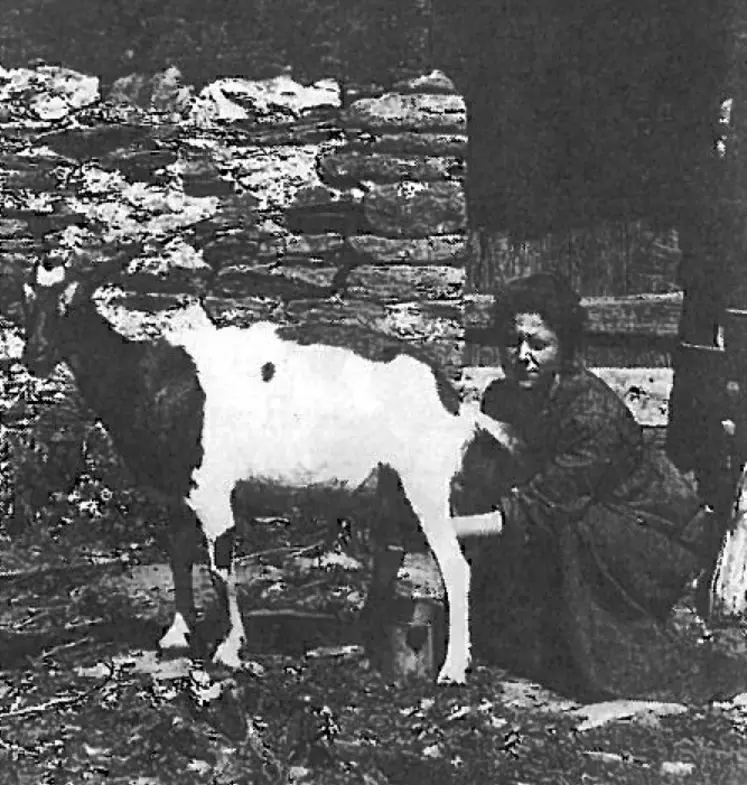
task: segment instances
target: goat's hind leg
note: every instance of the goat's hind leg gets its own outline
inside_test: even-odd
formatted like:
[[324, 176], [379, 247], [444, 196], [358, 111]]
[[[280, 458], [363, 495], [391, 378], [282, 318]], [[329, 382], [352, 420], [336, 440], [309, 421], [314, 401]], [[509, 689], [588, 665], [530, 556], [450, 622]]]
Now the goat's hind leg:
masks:
[[449, 499], [450, 483], [446, 481], [433, 485], [432, 478], [416, 477], [402, 477], [404, 489], [413, 508], [420, 520], [421, 526], [441, 572], [448, 603], [448, 640], [446, 657], [438, 676], [438, 683], [465, 683], [466, 671], [470, 663], [469, 593], [470, 583], [470, 568], [461, 550], [455, 531], [451, 525], [449, 513]]
[[210, 562], [211, 576], [221, 604], [227, 611], [229, 623], [229, 632], [218, 646], [212, 660], [233, 669], [241, 668], [240, 650], [246, 639], [243, 621], [238, 603], [237, 588], [237, 578], [233, 558], [235, 527], [232, 526], [215, 539], [207, 536]]

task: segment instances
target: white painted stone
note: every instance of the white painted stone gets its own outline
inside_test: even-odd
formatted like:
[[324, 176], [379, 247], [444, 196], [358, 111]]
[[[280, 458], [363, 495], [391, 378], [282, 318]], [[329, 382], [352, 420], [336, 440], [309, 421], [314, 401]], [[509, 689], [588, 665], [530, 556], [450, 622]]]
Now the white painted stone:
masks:
[[180, 238], [176, 238], [169, 243], [162, 253], [157, 256], [153, 256], [135, 259], [128, 267], [128, 273], [143, 272], [156, 275], [165, 275], [173, 271], [211, 271], [210, 266], [204, 261], [202, 251], [196, 249]]
[[689, 710], [684, 704], [639, 700], [615, 700], [586, 705], [568, 712], [573, 716], [583, 720], [577, 725], [576, 730], [581, 732], [593, 729], [615, 721], [644, 718], [653, 716], [660, 717], [685, 713]]
[[463, 131], [466, 127], [466, 106], [463, 98], [458, 95], [436, 95], [424, 93], [405, 94], [389, 93], [377, 98], [363, 98], [354, 102], [346, 112], [346, 119], [349, 126], [377, 129], [392, 127], [417, 128], [423, 130], [435, 128]]
[[0, 68], [0, 103], [6, 103], [13, 107], [11, 111], [11, 119], [23, 119], [26, 109], [40, 119], [46, 121], [55, 121], [63, 118], [72, 112], [96, 102], [99, 98], [99, 78], [79, 73], [73, 70], [57, 66], [41, 66], [34, 69], [23, 68], [11, 69]]
[[232, 155], [235, 178], [240, 185], [251, 193], [258, 202], [256, 210], [261, 213], [274, 212], [286, 209], [293, 204], [297, 193], [303, 189], [314, 187], [324, 187], [317, 170], [316, 161], [319, 150], [319, 145], [299, 145], [295, 146], [267, 145], [267, 146], [247, 148], [234, 148]]
[[303, 112], [320, 107], [338, 107], [340, 103], [340, 86], [333, 80], [327, 79], [308, 86], [302, 85], [284, 73], [276, 77], [262, 80], [252, 80], [241, 78], [223, 78], [206, 86], [197, 97], [190, 112], [190, 117], [198, 126], [205, 127], [217, 121], [224, 122], [246, 121], [250, 119], [259, 124], [283, 118], [290, 120], [299, 118]]

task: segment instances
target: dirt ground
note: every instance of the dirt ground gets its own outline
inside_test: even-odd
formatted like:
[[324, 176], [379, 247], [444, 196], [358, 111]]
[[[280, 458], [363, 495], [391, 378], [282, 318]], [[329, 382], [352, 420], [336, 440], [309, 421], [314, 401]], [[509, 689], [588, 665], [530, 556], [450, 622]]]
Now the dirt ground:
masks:
[[[0, 548], [0, 765], [7, 783], [112, 783], [134, 785], [261, 783], [359, 783], [379, 785], [420, 782], [451, 783], [743, 783], [747, 778], [747, 706], [741, 702], [694, 707], [625, 703], [583, 707], [498, 669], [476, 665], [466, 687], [439, 687], [428, 681], [395, 683], [369, 667], [358, 641], [355, 620], [369, 580], [365, 548], [344, 539], [320, 535], [320, 523], [289, 516], [242, 528], [240, 571], [243, 605], [251, 639], [243, 672], [230, 674], [201, 659], [159, 660], [154, 646], [171, 610], [171, 579], [160, 544], [165, 523], [158, 509], [128, 490], [111, 490], [95, 477], [85, 474], [73, 493], [53, 499], [34, 525], [21, 535], [3, 536]], [[195, 570], [207, 655], [217, 634], [212, 591], [203, 566]], [[685, 606], [677, 611], [683, 625], [698, 622]], [[730, 631], [734, 643], [744, 645], [739, 630]]]

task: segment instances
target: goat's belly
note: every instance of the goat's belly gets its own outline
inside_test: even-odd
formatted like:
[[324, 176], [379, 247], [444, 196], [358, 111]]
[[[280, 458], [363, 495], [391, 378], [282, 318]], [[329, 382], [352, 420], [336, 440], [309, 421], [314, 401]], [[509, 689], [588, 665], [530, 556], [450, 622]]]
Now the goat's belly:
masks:
[[280, 411], [269, 407], [252, 410], [226, 407], [207, 407], [202, 441], [204, 450], [203, 461], [195, 479], [205, 476], [223, 485], [252, 478], [262, 478], [291, 487], [338, 482], [358, 486], [380, 462], [387, 462], [395, 454], [402, 435], [379, 418], [362, 415], [350, 401], [331, 412], [324, 406], [317, 412]]
[[358, 488], [377, 466], [378, 462], [374, 458], [352, 449], [352, 443], [332, 454], [322, 449], [316, 450], [305, 445], [299, 446], [295, 452], [292, 444], [283, 443], [275, 445], [265, 445], [255, 451], [239, 452], [212, 451], [206, 454], [202, 465], [193, 476], [197, 485], [205, 481], [216, 482], [225, 487], [243, 481], [257, 481], [287, 488], [301, 488], [311, 486], [342, 487]]
[[302, 485], [288, 485], [278, 481], [266, 478], [255, 478], [237, 483], [234, 496], [234, 508], [238, 516], [249, 517], [272, 516], [283, 516], [295, 509], [309, 510], [316, 514], [328, 513], [331, 520], [357, 509], [360, 504], [364, 510], [371, 506], [376, 490], [378, 472], [372, 472], [362, 485], [356, 486], [338, 481]]

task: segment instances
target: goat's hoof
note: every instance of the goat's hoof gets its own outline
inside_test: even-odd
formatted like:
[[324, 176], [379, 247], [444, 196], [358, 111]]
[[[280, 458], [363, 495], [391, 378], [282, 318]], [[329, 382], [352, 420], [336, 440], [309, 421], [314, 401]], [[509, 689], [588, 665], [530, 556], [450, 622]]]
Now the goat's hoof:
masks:
[[240, 670], [242, 667], [242, 662], [239, 653], [240, 646], [233, 642], [223, 641], [218, 647], [215, 652], [212, 659], [215, 664], [223, 666], [231, 670]]
[[190, 650], [190, 636], [192, 628], [185, 618], [181, 613], [176, 612], [171, 625], [161, 638], [158, 643], [159, 648], [161, 652], [166, 652], [183, 653]]
[[191, 647], [190, 641], [186, 635], [180, 633], [172, 635], [172, 631], [168, 631], [158, 642], [158, 648], [161, 653], [170, 656], [177, 656], [189, 651]]
[[446, 662], [441, 669], [437, 678], [437, 684], [446, 685], [452, 684], [457, 685], [464, 685], [466, 682], [466, 666], [460, 668], [450, 663]]
[[454, 674], [444, 674], [442, 671], [437, 678], [437, 683], [444, 686], [451, 685], [466, 685], [466, 678], [464, 675]]

